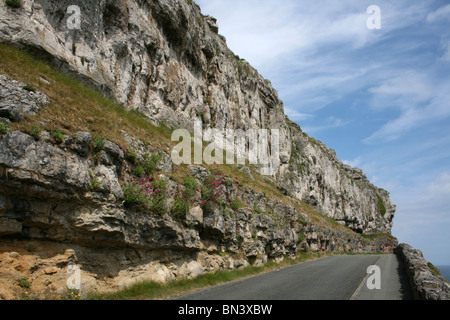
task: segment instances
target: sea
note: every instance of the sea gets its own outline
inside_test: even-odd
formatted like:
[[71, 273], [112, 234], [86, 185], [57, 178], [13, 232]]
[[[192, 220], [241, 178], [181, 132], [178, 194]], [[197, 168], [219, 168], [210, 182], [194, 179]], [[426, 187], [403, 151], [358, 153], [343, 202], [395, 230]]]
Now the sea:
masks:
[[441, 271], [441, 275], [445, 278], [450, 281], [450, 266], [437, 266], [437, 268]]

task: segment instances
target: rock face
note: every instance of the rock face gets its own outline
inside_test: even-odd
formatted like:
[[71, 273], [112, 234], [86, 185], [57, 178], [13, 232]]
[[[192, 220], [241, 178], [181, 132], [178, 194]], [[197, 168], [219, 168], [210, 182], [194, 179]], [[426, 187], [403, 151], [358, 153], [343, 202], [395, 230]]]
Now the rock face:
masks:
[[[151, 122], [163, 122], [175, 128], [193, 129], [195, 120], [202, 120], [205, 129], [280, 129], [280, 166], [278, 173], [267, 179], [283, 193], [288, 201], [273, 198], [225, 177], [211, 185], [215, 192], [212, 206], [202, 202], [205, 193], [197, 188], [190, 197], [198, 200], [186, 210], [180, 209], [179, 197], [186, 187], [172, 178], [173, 166], [168, 150], [156, 150], [124, 132], [123, 136], [136, 156], [132, 162], [118, 145], [107, 140], [94, 153], [91, 132], [81, 132], [55, 140], [51, 133], [43, 131], [38, 138], [23, 132], [8, 130], [0, 135], [0, 273], [6, 281], [0, 288], [0, 299], [18, 298], [25, 293], [17, 287], [17, 278], [24, 278], [22, 289], [29, 283], [33, 292], [61, 293], [65, 291], [68, 268], [74, 265], [80, 266], [83, 287], [94, 290], [114, 290], [138, 280], [166, 281], [197, 276], [206, 272], [263, 264], [269, 259], [281, 259], [301, 251], [353, 253], [391, 252], [397, 245], [397, 240], [389, 236], [395, 211], [387, 192], [372, 186], [361, 171], [341, 164], [334, 152], [321, 143], [306, 136], [298, 125], [291, 122], [284, 114], [283, 104], [269, 82], [261, 77], [256, 70], [229, 50], [214, 18], [203, 16], [194, 1], [176, 0], [63, 0], [21, 0], [22, 8], [12, 8], [0, 0], [0, 40], [29, 50], [120, 102], [127, 108], [141, 111]], [[0, 76], [0, 122], [16, 122], [34, 114], [50, 102], [46, 95], [5, 76]], [[156, 180], [166, 186], [157, 207], [141, 199], [141, 206], [130, 205], [131, 181], [148, 185]], [[140, 163], [157, 153], [152, 181], [135, 178], [136, 162]], [[201, 166], [190, 166], [189, 170], [198, 187], [207, 186], [213, 173]], [[301, 199], [322, 214], [315, 222], [298, 206]], [[80, 29], [71, 29], [68, 24], [78, 17], [66, 9], [75, 4], [81, 9]], [[247, 167], [241, 167], [240, 171], [254, 183], [261, 177]], [[366, 237], [383, 232], [384, 237]]]
[[283, 183], [288, 190], [296, 197], [308, 203], [324, 214], [359, 233], [372, 234], [380, 232], [385, 233], [391, 233], [396, 207], [392, 203], [388, 192], [371, 184], [361, 170], [352, 168], [339, 161], [334, 151], [329, 149], [322, 143], [302, 133], [299, 126], [291, 122], [292, 143], [293, 147], [289, 167], [281, 174]]
[[[195, 120], [201, 120], [205, 128], [228, 129], [280, 129], [280, 153], [281, 167], [276, 178], [284, 183], [279, 185], [301, 200], [308, 202], [323, 214], [334, 219], [358, 232], [369, 234], [390, 232], [395, 211], [387, 192], [371, 185], [359, 170], [350, 168], [339, 162], [334, 152], [315, 140], [305, 137], [298, 125], [291, 123], [284, 114], [283, 104], [269, 82], [259, 75], [257, 71], [227, 48], [226, 39], [218, 33], [218, 27], [215, 18], [202, 15], [200, 8], [192, 1], [179, 0], [127, 1], [98, 0], [78, 1], [23, 0], [22, 8], [14, 9], [0, 2], [0, 39], [24, 47], [45, 57], [61, 69], [76, 75], [131, 109], [138, 109], [154, 122], [163, 121], [177, 127], [192, 129]], [[70, 22], [79, 17], [67, 11], [68, 5], [77, 5], [80, 9], [80, 28], [70, 28]]]
[[[391, 252], [397, 244], [396, 239], [380, 238], [372, 240], [357, 236], [349, 230], [340, 230], [314, 225], [306, 214], [293, 206], [276, 199], [270, 199], [250, 188], [236, 184], [230, 179], [219, 188], [229, 201], [240, 200], [242, 208], [226, 207], [208, 209], [193, 205], [183, 218], [171, 214], [176, 195], [171, 191], [183, 188], [162, 173], [159, 177], [168, 182], [166, 207], [163, 213], [159, 214], [124, 205], [124, 182], [129, 180], [130, 165], [123, 157], [123, 151], [111, 142], [105, 142], [100, 159], [94, 161], [89, 150], [90, 134], [80, 132], [77, 139], [65, 137], [64, 142], [56, 143], [44, 133], [39, 141], [25, 133], [14, 131], [0, 136], [0, 236], [4, 253], [0, 261], [0, 271], [7, 280], [0, 294], [0, 298], [20, 297], [21, 292], [13, 279], [24, 276], [30, 284], [32, 292], [38, 297], [64, 293], [69, 263], [56, 262], [64, 258], [66, 250], [74, 250], [85, 290], [115, 290], [139, 280], [165, 281], [194, 276], [220, 269], [232, 269], [249, 265], [249, 261], [258, 265], [270, 259], [281, 259], [286, 256], [293, 256], [299, 251], [355, 253], [372, 252]], [[192, 166], [191, 171], [199, 185], [204, 185], [211, 173], [202, 167]], [[20, 254], [11, 256], [9, 249], [31, 246], [39, 248], [37, 256], [22, 249]], [[43, 246], [52, 248], [48, 254]]]
[[395, 249], [395, 253], [399, 255], [403, 260], [405, 262], [407, 275], [408, 275], [415, 299], [426, 300], [450, 300], [450, 286], [447, 280], [441, 276], [436, 274], [430, 267], [430, 265], [423, 255], [421, 251], [413, 248], [407, 244], [401, 244]]

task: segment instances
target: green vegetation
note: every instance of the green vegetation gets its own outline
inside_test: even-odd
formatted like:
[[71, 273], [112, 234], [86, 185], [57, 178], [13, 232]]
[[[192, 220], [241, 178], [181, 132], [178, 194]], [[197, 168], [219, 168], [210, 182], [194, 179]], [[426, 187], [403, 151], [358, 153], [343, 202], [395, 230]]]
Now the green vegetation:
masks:
[[381, 216], [383, 216], [384, 217], [387, 211], [383, 200], [380, 196], [377, 195], [378, 202], [378, 206], [380, 211]]
[[154, 180], [151, 176], [147, 178], [141, 178], [137, 179], [131, 178], [130, 182], [124, 184], [123, 188], [125, 204], [128, 207], [132, 207], [142, 211], [146, 211], [153, 214], [162, 215], [166, 212], [165, 200], [167, 196], [166, 192], [167, 182], [163, 179]]
[[73, 289], [67, 288], [67, 292], [66, 297], [68, 300], [81, 300], [81, 290], [77, 289]]
[[232, 210], [236, 211], [241, 208], [243, 207], [243, 205], [240, 201], [236, 200], [234, 200], [232, 201], [230, 206]]
[[255, 78], [256, 76], [252, 68], [248, 62], [243, 59], [239, 59], [236, 63], [236, 69], [238, 73], [239, 77], [241, 77], [245, 74], [247, 76], [251, 78]]
[[[58, 71], [39, 59], [17, 48], [4, 44], [0, 44], [0, 73], [18, 81], [26, 83], [33, 89], [43, 92], [49, 97], [51, 104], [42, 109], [36, 116], [28, 117], [23, 121], [11, 124], [11, 129], [24, 132], [31, 132], [31, 127], [38, 122], [47, 123], [46, 129], [63, 125], [64, 132], [70, 135], [79, 132], [89, 132], [98, 137], [102, 136], [117, 144], [124, 150], [129, 150], [129, 145], [122, 133], [124, 131], [144, 142], [152, 141], [153, 147], [165, 150], [172, 145], [171, 138], [171, 130], [162, 124], [156, 126], [147, 121], [145, 116], [137, 111], [129, 111], [114, 101], [105, 97], [99, 92], [88, 87], [74, 78]], [[40, 81], [44, 77], [47, 81]]]
[[258, 207], [258, 204], [255, 200], [254, 204], [254, 208], [252, 209], [258, 214], [263, 215], [266, 213]]
[[155, 152], [150, 155], [147, 152], [144, 156], [144, 159], [141, 165], [146, 175], [153, 175], [155, 172], [157, 168], [158, 164], [162, 157], [158, 152]]
[[101, 136], [97, 137], [96, 137], [93, 142], [93, 150], [97, 152], [101, 151], [103, 149], [105, 142], [105, 137]]
[[135, 151], [133, 150], [132, 150], [127, 153], [127, 160], [132, 164], [136, 164], [137, 162], [137, 155]]
[[42, 132], [42, 128], [41, 128], [40, 124], [36, 124], [35, 126], [34, 124], [29, 133], [31, 136], [35, 138], [35, 140], [40, 140], [40, 136]]
[[91, 191], [97, 191], [102, 187], [102, 183], [101, 182], [96, 175], [95, 175], [91, 177]]
[[10, 130], [10, 125], [6, 123], [2, 122], [0, 122], [0, 135], [7, 134]]
[[30, 288], [31, 285], [30, 284], [27, 279], [28, 278], [22, 277], [17, 280], [18, 284], [21, 288]]
[[53, 127], [53, 128], [50, 129], [50, 135], [56, 143], [62, 143], [64, 140], [64, 135], [61, 130], [61, 129]]
[[25, 90], [31, 92], [35, 92], [35, 89], [30, 85], [26, 85], [22, 88]]
[[140, 165], [138, 165], [135, 167], [134, 174], [136, 177], [140, 177], [141, 178], [145, 176], [145, 172], [144, 168]]
[[441, 274], [440, 270], [436, 267], [430, 262], [428, 262], [428, 267], [432, 272], [435, 276], [441, 276]]
[[224, 194], [222, 186], [226, 186], [228, 182], [228, 177], [219, 169], [215, 168], [211, 170], [210, 169], [209, 173], [200, 189], [201, 189], [201, 205], [204, 212], [212, 212], [216, 208], [223, 212], [225, 208], [230, 206], [231, 202], [227, 195]]
[[21, 8], [22, 6], [21, 1], [19, 0], [5, 0], [6, 5], [13, 8]]
[[187, 213], [193, 204], [201, 200], [196, 197], [197, 191], [199, 191], [200, 186], [199, 186], [194, 178], [190, 177], [185, 177], [182, 190], [178, 193], [175, 199], [174, 206], [172, 210], [172, 214], [176, 217], [181, 218], [185, 218]]
[[304, 241], [306, 237], [305, 234], [302, 233], [298, 235], [298, 242], [300, 243]]

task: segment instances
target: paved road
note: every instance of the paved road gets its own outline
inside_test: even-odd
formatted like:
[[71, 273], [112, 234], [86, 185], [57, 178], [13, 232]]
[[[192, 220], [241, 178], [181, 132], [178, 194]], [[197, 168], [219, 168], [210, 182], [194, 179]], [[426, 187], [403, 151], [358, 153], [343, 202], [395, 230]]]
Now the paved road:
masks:
[[[202, 290], [176, 298], [178, 300], [350, 300], [405, 300], [410, 298], [409, 286], [403, 272], [403, 267], [400, 260], [394, 255], [359, 255], [357, 256], [338, 256], [325, 258], [297, 265], [284, 269], [233, 282], [223, 285]], [[369, 290], [366, 285], [368, 277], [367, 268], [372, 265], [380, 266], [381, 273], [381, 290]]]

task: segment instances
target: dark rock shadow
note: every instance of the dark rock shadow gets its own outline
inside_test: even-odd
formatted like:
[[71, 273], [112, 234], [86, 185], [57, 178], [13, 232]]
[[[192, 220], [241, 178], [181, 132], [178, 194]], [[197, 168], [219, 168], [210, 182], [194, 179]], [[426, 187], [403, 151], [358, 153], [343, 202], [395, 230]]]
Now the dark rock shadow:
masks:
[[401, 289], [400, 288], [401, 298], [403, 300], [413, 300], [413, 295], [410, 284], [409, 279], [409, 277], [407, 276], [405, 264], [399, 255], [395, 255], [396, 258], [398, 263], [397, 266], [396, 271], [399, 277], [400, 281]]

